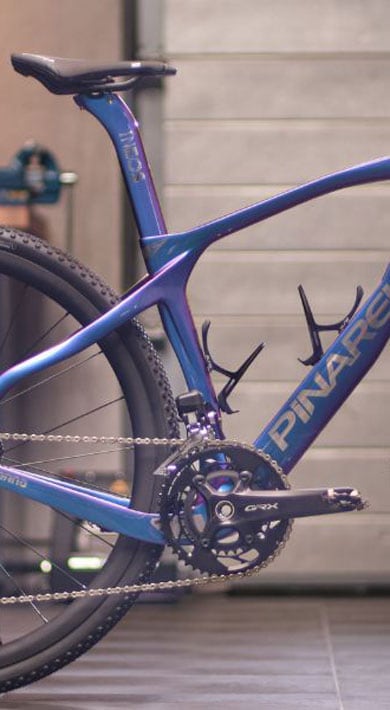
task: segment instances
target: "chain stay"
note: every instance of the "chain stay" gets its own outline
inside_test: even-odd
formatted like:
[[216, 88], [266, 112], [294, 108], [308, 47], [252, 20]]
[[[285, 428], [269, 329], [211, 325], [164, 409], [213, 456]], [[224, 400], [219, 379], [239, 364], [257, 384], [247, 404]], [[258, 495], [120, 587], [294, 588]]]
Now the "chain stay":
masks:
[[[143, 583], [103, 588], [94, 588], [50, 593], [24, 594], [17, 596], [8, 596], [0, 597], [0, 605], [28, 604], [58, 601], [69, 601], [89, 597], [95, 597], [110, 596], [122, 594], [138, 594], [144, 592], [162, 592], [193, 587], [199, 587], [217, 583], [226, 583], [250, 577], [258, 573], [272, 562], [283, 550], [291, 532], [292, 524], [290, 523], [283, 540], [273, 554], [257, 566], [244, 572], [216, 575], [218, 574], [204, 575], [198, 577], [156, 582]], [[36, 434], [0, 432], [0, 441], [44, 442], [59, 443], [118, 444], [129, 446], [142, 445], [168, 445], [177, 446], [188, 443], [188, 439], [172, 438], [164, 438], [104, 436], [90, 436], [47, 434]], [[278, 465], [268, 455], [263, 453], [264, 458], [276, 466]], [[223, 440], [213, 439], [214, 444], [224, 444]]]

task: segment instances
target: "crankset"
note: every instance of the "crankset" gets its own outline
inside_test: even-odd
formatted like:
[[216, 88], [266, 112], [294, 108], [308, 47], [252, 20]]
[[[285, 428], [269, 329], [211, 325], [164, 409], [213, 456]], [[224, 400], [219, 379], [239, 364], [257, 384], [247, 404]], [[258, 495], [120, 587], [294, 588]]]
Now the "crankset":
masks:
[[266, 564], [278, 553], [288, 538], [293, 518], [359, 510], [365, 506], [358, 491], [352, 488], [328, 488], [291, 490], [280, 468], [266, 454], [251, 447], [234, 442], [209, 440], [194, 447], [169, 466], [161, 493], [161, 528], [168, 543], [181, 560], [202, 572], [213, 574], [226, 574], [243, 573]]
[[236, 513], [235, 497], [245, 490], [260, 491], [282, 490], [288, 488], [287, 480], [275, 463], [252, 447], [233, 442], [208, 440], [200, 443], [170, 465], [161, 492], [160, 521], [162, 531], [169, 545], [182, 561], [201, 572], [223, 575], [246, 571], [264, 564], [277, 553], [289, 535], [291, 524], [289, 519], [268, 521], [245, 519]]

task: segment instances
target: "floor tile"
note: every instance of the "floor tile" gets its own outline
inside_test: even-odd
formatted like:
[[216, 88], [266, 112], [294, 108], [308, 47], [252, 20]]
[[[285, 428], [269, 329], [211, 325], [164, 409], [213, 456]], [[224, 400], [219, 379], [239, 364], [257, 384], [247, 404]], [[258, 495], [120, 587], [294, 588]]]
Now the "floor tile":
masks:
[[203, 594], [186, 597], [172, 605], [138, 605], [117, 628], [93, 650], [68, 667], [40, 682], [9, 694], [1, 699], [1, 710], [96, 710], [134, 708], [162, 710], [178, 706], [185, 709], [250, 707], [271, 710], [322, 710], [390, 710], [390, 599], [334, 599], [315, 597], [233, 597]]

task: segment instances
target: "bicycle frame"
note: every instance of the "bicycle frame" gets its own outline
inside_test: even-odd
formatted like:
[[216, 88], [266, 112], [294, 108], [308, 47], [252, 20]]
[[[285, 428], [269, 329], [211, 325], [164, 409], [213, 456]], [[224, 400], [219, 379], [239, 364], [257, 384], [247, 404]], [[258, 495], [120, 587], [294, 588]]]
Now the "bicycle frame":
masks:
[[[125, 103], [115, 93], [91, 96], [81, 95], [74, 97], [77, 105], [93, 114], [107, 130], [115, 146], [140, 234], [140, 242], [148, 274], [126, 294], [118, 305], [65, 341], [17, 365], [0, 375], [0, 396], [23, 378], [65, 360], [97, 342], [110, 332], [151, 306], [158, 305], [167, 335], [175, 351], [189, 389], [199, 389], [210, 408], [219, 412], [216, 396], [199, 342], [186, 296], [187, 281], [200, 255], [214, 242], [232, 233], [317, 197], [344, 188], [390, 178], [390, 158], [383, 158], [331, 174], [182, 233], [168, 235], [135, 118]], [[390, 335], [390, 266], [388, 266], [381, 282], [283, 406], [255, 440], [254, 445], [269, 454], [285, 472], [289, 472], [374, 363], [387, 343]], [[121, 533], [152, 542], [164, 544], [164, 539], [156, 524], [158, 517], [128, 508], [130, 501], [108, 494], [102, 493], [0, 465], [0, 486]], [[224, 437], [219, 421], [215, 426], [216, 436]]]

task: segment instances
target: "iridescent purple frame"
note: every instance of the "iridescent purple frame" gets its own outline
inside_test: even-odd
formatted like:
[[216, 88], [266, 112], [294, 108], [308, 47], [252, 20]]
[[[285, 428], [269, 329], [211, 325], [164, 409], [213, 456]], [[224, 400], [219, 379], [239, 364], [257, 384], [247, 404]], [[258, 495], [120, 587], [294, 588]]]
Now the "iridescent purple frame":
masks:
[[[148, 274], [126, 294], [121, 303], [67, 340], [19, 364], [0, 375], [0, 396], [24, 377], [67, 359], [96, 342], [128, 320], [155, 304], [159, 307], [166, 333], [176, 353], [189, 389], [199, 389], [210, 408], [219, 413], [217, 400], [197, 334], [186, 296], [188, 279], [201, 254], [214, 242], [232, 233], [317, 197], [343, 188], [390, 179], [390, 158], [383, 158], [331, 174], [185, 232], [177, 234], [168, 234], [135, 119], [128, 107], [117, 95], [105, 94], [93, 96], [80, 95], [75, 99], [80, 108], [88, 110], [104, 125], [114, 143], [139, 231], [141, 247], [147, 268]], [[373, 364], [387, 343], [390, 335], [390, 269], [388, 265], [381, 282], [353, 317], [343, 331], [253, 443], [264, 450], [288, 473]], [[131, 536], [164, 544], [164, 539], [155, 524], [157, 516], [128, 509], [123, 499], [40, 477], [36, 474], [0, 466], [0, 486]], [[224, 435], [218, 422], [215, 432], [219, 438]]]

